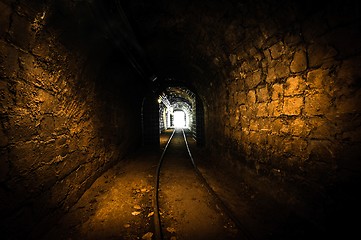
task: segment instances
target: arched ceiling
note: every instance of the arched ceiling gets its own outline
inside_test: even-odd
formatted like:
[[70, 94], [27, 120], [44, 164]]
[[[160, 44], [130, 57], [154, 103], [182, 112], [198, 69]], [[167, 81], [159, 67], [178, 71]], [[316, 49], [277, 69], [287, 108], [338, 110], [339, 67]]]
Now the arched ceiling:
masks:
[[[186, 82], [190, 80], [194, 71], [198, 74], [202, 72], [202, 67], [199, 67], [198, 63], [192, 60], [194, 57], [192, 43], [197, 40], [199, 33], [192, 22], [198, 20], [195, 19], [204, 8], [208, 8], [208, 4], [203, 1], [191, 1], [187, 0], [179, 1], [175, 0], [171, 1], [165, 1], [159, 0], [147, 1], [141, 0], [129, 1], [121, 0], [120, 2], [126, 16], [133, 29], [136, 36], [146, 55], [154, 74], [158, 76], [158, 80], [162, 81], [163, 79], [172, 78]], [[196, 12], [198, 8], [200, 12]]]
[[170, 104], [173, 104], [177, 102], [185, 102], [189, 105], [191, 106], [194, 105], [195, 101], [195, 94], [186, 88], [182, 87], [168, 87], [164, 92], [170, 102]]

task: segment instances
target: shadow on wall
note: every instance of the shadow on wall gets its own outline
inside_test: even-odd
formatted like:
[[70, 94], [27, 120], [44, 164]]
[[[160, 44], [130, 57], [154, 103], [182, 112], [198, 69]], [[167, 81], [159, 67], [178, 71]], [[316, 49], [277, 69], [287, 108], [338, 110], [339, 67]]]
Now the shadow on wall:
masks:
[[[11, 239], [40, 234], [44, 230], [73, 205], [88, 187], [101, 173], [140, 143], [141, 133], [129, 129], [139, 129], [140, 121], [139, 109], [141, 100], [135, 94], [143, 92], [139, 87], [139, 73], [133, 69], [128, 61], [124, 61], [124, 52], [108, 42], [101, 27], [96, 25], [91, 12], [80, 3], [71, 3], [67, 1], [56, 1], [57, 6], [25, 1], [13, 3], [0, 1], [0, 16], [0, 100], [1, 123], [0, 128], [0, 187], [1, 225], [2, 237]], [[113, 69], [114, 66], [105, 61], [110, 58], [123, 67]]]

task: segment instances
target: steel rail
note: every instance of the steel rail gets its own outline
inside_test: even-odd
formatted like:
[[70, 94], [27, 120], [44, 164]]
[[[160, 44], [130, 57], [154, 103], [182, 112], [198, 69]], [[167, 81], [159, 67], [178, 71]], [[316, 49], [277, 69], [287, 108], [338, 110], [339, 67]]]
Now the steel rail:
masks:
[[154, 222], [155, 234], [155, 238], [158, 240], [162, 240], [163, 236], [161, 227], [161, 223], [159, 211], [159, 203], [158, 199], [159, 195], [159, 189], [160, 171], [164, 156], [173, 137], [176, 130], [174, 129], [171, 135], [166, 144], [158, 163], [155, 180], [155, 187], [154, 191], [155, 191], [153, 200], [154, 210]]

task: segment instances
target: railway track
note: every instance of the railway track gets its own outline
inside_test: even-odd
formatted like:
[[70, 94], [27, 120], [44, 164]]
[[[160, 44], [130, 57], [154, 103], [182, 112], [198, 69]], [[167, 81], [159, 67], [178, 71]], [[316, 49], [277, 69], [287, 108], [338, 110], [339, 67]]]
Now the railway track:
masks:
[[[226, 218], [233, 223], [232, 226], [234, 227], [232, 237], [228, 236], [223, 236], [222, 239], [254, 239], [252, 235], [245, 229], [243, 225], [210, 186], [207, 181], [198, 169], [191, 152], [187, 139], [185, 131], [182, 129], [174, 129], [169, 138], [160, 157], [157, 167], [154, 188], [155, 194], [153, 194], [154, 217], [155, 239], [160, 240], [165, 239], [163, 225], [161, 215], [161, 209], [168, 206], [162, 206], [170, 203], [166, 201], [160, 202], [160, 192], [166, 188], [167, 184], [171, 184], [174, 182], [183, 182], [182, 178], [191, 181], [192, 185], [196, 181], [198, 181], [197, 186], [202, 186], [208, 193], [209, 205], [213, 205], [213, 209], [216, 209], [221, 218]], [[192, 171], [193, 173], [194, 180], [189, 180], [192, 176], [188, 175], [178, 176], [179, 168], [185, 169], [189, 172]], [[209, 223], [209, 227], [206, 231], [210, 231], [209, 235], [219, 226], [212, 226]], [[192, 200], [196, 200], [199, 196], [195, 196], [194, 192], [181, 192], [185, 195], [193, 194]], [[168, 169], [164, 169], [164, 165], [168, 162], [173, 162], [173, 170], [168, 165]], [[204, 231], [206, 229], [199, 225], [200, 231]], [[200, 222], [203, 220], [198, 218], [203, 214], [198, 214], [197, 218]], [[192, 211], [192, 209], [184, 210], [186, 216], [186, 212]], [[192, 203], [186, 206], [196, 207]], [[216, 234], [222, 234], [223, 228]], [[167, 178], [164, 176], [171, 171], [174, 173], [169, 173]], [[172, 152], [169, 153], [170, 146], [172, 146]], [[194, 218], [194, 214], [192, 215], [188, 214], [189, 216]], [[178, 199], [183, 199], [180, 195]], [[174, 201], [182, 201], [177, 199]], [[185, 188], [183, 183], [182, 188]], [[205, 213], [204, 218], [207, 217]], [[195, 239], [192, 235], [192, 239]]]

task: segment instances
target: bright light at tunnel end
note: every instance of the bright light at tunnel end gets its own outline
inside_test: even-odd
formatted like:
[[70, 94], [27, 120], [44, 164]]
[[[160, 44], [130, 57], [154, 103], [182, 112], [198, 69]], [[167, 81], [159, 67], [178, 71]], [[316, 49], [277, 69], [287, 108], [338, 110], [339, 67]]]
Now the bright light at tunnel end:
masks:
[[174, 127], [177, 128], [184, 128], [186, 127], [185, 114], [183, 111], [174, 111]]

